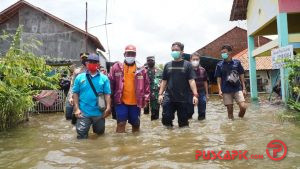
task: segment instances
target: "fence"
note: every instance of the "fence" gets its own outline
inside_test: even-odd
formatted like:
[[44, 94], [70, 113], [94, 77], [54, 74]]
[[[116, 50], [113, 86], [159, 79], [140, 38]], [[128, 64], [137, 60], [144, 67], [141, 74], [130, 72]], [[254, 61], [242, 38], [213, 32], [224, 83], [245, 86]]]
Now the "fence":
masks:
[[32, 112], [44, 113], [55, 112], [64, 112], [65, 102], [65, 95], [63, 90], [56, 90], [56, 91], [58, 94], [58, 98], [52, 106], [47, 107], [42, 104], [43, 103], [36, 102]]

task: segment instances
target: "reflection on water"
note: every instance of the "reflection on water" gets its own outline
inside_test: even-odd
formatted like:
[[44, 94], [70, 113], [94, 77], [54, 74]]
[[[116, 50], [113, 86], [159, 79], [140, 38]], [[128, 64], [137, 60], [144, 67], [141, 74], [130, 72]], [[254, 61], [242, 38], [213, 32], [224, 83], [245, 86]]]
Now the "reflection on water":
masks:
[[[115, 121], [111, 119], [107, 120], [106, 127], [106, 135], [98, 137], [92, 134], [88, 140], [78, 141], [76, 138], [76, 133], [69, 121], [65, 121], [63, 114], [44, 114], [35, 116], [30, 119], [30, 122], [10, 131], [0, 135], [0, 168], [115, 168], [216, 168], [300, 168], [300, 125], [293, 123], [283, 123], [277, 120], [275, 114], [282, 111], [282, 107], [263, 104], [258, 105], [250, 104], [245, 119], [232, 121], [227, 120], [226, 109], [218, 99], [211, 99], [207, 108], [207, 119], [200, 122], [196, 120], [196, 113], [190, 123], [190, 128], [181, 128], [167, 129], [162, 126], [160, 121], [150, 121], [150, 115], [142, 115], [141, 120], [141, 133], [132, 134], [129, 126], [127, 134], [115, 134]], [[248, 154], [264, 154], [264, 159], [235, 160], [231, 161], [218, 160], [211, 160], [207, 161], [202, 159], [195, 160], [195, 150], [213, 150], [216, 152], [220, 150], [248, 150]], [[279, 139], [285, 142], [288, 148], [288, 153], [286, 158], [279, 162], [270, 160], [266, 154], [266, 146], [270, 141], [275, 139]], [[235, 114], [237, 118], [237, 107]], [[178, 126], [176, 122], [174, 126]]]

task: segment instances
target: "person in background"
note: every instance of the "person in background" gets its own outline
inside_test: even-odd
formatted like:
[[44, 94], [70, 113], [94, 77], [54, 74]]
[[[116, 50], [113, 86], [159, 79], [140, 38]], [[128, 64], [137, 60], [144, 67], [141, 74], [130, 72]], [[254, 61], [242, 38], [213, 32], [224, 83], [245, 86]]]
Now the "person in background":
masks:
[[158, 102], [159, 83], [158, 75], [158, 71], [155, 67], [155, 58], [154, 56], [151, 56], [147, 57], [147, 72], [150, 82], [150, 103], [146, 105], [145, 109], [144, 110], [144, 114], [149, 114], [149, 110], [151, 109], [151, 120], [155, 120], [159, 119], [159, 111], [160, 105]]
[[116, 133], [124, 133], [127, 121], [132, 125], [132, 132], [137, 132], [140, 128], [140, 114], [141, 108], [144, 108], [146, 104], [148, 104], [150, 97], [149, 79], [147, 73], [146, 69], [144, 67], [138, 68], [135, 61], [136, 55], [136, 47], [133, 45], [127, 45], [125, 49], [124, 55], [125, 59], [123, 63], [119, 62], [115, 63], [112, 67], [110, 71], [109, 76], [111, 84], [112, 94], [112, 99], [114, 102], [114, 108], [116, 112], [117, 124]]
[[[200, 64], [200, 54], [196, 52], [191, 55], [190, 60], [196, 75], [196, 79], [195, 80], [197, 88], [197, 91], [199, 95], [198, 100], [198, 120], [204, 120], [206, 117], [206, 104], [209, 97], [208, 88], [208, 79], [206, 71]], [[194, 113], [194, 106], [191, 101], [193, 99], [190, 99], [189, 110], [189, 119], [191, 119]]]
[[[167, 63], [164, 67], [160, 89], [159, 94], [159, 103], [163, 105], [162, 122], [163, 126], [172, 127], [173, 125], [173, 121], [175, 117], [175, 113], [177, 110], [178, 121], [179, 127], [184, 127], [189, 125], [188, 118], [188, 107], [189, 91], [192, 90], [193, 94], [193, 103], [195, 106], [198, 102], [198, 96], [197, 89], [195, 81], [195, 73], [191, 64], [189, 61], [183, 60], [182, 56], [184, 48], [183, 44], [179, 42], [172, 43], [171, 50], [172, 50], [171, 54], [173, 61]], [[165, 89], [167, 91], [164, 93]]]
[[[69, 90], [68, 94], [67, 95], [66, 101], [65, 116], [67, 120], [71, 120], [71, 122], [74, 126], [76, 123], [76, 118], [74, 114], [73, 115], [74, 110], [73, 105], [74, 107], [73, 100], [73, 95], [72, 90]], [[78, 67], [73, 69], [73, 65], [71, 68], [72, 75], [71, 78], [70, 89], [74, 88], [73, 87], [74, 81], [78, 74], [82, 73], [86, 71], [86, 68], [85, 63], [87, 58], [89, 54], [90, 53], [80, 53], [80, 56], [81, 66]]]
[[233, 59], [232, 58], [232, 47], [229, 45], [223, 45], [221, 49], [221, 57], [224, 59], [218, 63], [216, 67], [215, 75], [217, 78], [217, 82], [219, 90], [219, 96], [224, 99], [223, 100], [224, 104], [227, 108], [228, 116], [229, 119], [234, 119], [233, 110], [233, 100], [234, 100], [238, 103], [240, 110], [238, 116], [241, 118], [243, 118], [245, 114], [246, 110], [245, 98], [244, 97], [247, 93], [245, 84], [244, 73], [244, 69], [239, 60]]
[[[84, 139], [88, 138], [88, 135], [91, 124], [93, 126], [93, 132], [99, 135], [104, 134], [105, 130], [105, 118], [111, 114], [111, 103], [110, 96], [111, 92], [110, 87], [110, 83], [108, 77], [99, 71], [99, 56], [95, 54], [90, 54], [86, 60], [86, 64], [87, 70], [79, 75], [75, 78], [73, 87], [72, 89], [73, 93], [74, 113], [77, 118], [76, 126], [77, 136], [78, 139]], [[101, 111], [98, 105], [98, 93], [103, 93], [105, 98], [106, 106], [106, 110]]]

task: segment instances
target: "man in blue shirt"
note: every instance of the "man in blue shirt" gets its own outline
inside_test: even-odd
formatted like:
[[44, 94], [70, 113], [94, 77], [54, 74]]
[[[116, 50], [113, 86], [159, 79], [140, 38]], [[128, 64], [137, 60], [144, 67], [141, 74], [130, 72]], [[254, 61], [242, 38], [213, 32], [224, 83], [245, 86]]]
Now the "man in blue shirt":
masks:
[[227, 45], [224, 45], [221, 50], [221, 55], [224, 60], [219, 62], [216, 67], [215, 76], [217, 77], [217, 81], [219, 90], [219, 96], [224, 99], [223, 100], [224, 104], [227, 108], [228, 113], [228, 117], [229, 119], [233, 119], [234, 118], [233, 113], [233, 98], [238, 104], [240, 109], [239, 116], [241, 118], [243, 118], [245, 114], [246, 110], [246, 106], [244, 96], [247, 92], [245, 86], [244, 72], [244, 68], [242, 66], [240, 61], [232, 58], [231, 54], [232, 50], [231, 46]]
[[[87, 71], [80, 74], [76, 78], [74, 82], [73, 91], [73, 99], [74, 103], [75, 115], [78, 119], [76, 124], [77, 136], [78, 139], [83, 139], [88, 137], [88, 133], [91, 125], [93, 126], [93, 132], [99, 134], [103, 134], [105, 130], [105, 118], [109, 116], [111, 112], [110, 107], [111, 109], [111, 104], [110, 95], [111, 93], [109, 80], [107, 76], [103, 74], [98, 70], [100, 66], [99, 63], [99, 56], [95, 54], [90, 54], [87, 59], [86, 63]], [[96, 95], [93, 90], [88, 80], [88, 76], [96, 89], [97, 94], [102, 93], [105, 95], [106, 106], [106, 110], [103, 112], [99, 109]]]

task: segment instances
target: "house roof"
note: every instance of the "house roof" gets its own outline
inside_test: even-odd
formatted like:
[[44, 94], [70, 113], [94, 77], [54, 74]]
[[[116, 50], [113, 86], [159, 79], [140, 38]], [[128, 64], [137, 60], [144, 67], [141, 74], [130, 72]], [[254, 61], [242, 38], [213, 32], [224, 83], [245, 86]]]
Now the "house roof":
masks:
[[[265, 56], [263, 57], [256, 57], [256, 70], [271, 70], [272, 68], [272, 60], [271, 56]], [[236, 59], [240, 60], [242, 65], [245, 70], [249, 70], [248, 52], [248, 49], [246, 49], [233, 56], [234, 59]]]
[[[24, 0], [21, 0], [19, 1], [0, 12], [0, 24], [4, 23], [5, 22], [11, 18], [16, 14], [18, 13], [19, 9], [25, 6], [27, 6], [39, 11], [53, 19], [61, 23], [65, 26], [76, 31], [81, 33], [85, 35], [86, 33], [85, 31], [63, 20], [55, 16], [40, 8], [35, 6]], [[97, 37], [89, 33], [87, 33], [88, 38], [95, 43], [96, 46], [100, 49], [104, 51], [106, 51], [105, 50], [103, 46]]]
[[[244, 29], [237, 26], [236, 26], [220, 36], [206, 45], [196, 51], [202, 55], [216, 58], [220, 58], [220, 52], [222, 45], [227, 44], [233, 46], [233, 52], [232, 50], [233, 55], [234, 55], [240, 52], [248, 47], [247, 44], [247, 30]], [[259, 46], [271, 41], [271, 40], [262, 36], [260, 37], [255, 37], [255, 46]]]
[[249, 0], [234, 0], [232, 6], [230, 17], [230, 21], [242, 20], [246, 20], [247, 9], [248, 3]]

